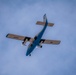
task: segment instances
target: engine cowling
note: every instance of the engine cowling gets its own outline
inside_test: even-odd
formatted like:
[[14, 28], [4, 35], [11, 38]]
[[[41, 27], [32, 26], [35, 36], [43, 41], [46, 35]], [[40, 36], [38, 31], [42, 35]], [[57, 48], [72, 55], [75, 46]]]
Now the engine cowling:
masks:
[[28, 55], [31, 56], [31, 54]]
[[27, 44], [25, 42], [21, 42], [23, 43], [21, 44], [25, 46]]
[[27, 46], [26, 45], [27, 39], [23, 41], [22, 44], [23, 45]]

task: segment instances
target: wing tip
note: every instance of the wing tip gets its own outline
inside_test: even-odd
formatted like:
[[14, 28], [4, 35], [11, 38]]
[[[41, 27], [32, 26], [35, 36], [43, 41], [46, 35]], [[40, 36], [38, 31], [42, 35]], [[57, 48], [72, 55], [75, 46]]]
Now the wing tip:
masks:
[[61, 42], [60, 40], [58, 44], [62, 43]]
[[9, 34], [7, 34], [6, 36], [7, 38]]

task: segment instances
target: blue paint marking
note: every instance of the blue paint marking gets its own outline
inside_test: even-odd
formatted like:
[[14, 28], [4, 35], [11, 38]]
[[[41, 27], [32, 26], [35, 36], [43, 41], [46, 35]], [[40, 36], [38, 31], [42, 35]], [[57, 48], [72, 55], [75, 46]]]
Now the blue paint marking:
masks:
[[[39, 43], [42, 37], [44, 32], [46, 29], [48, 25], [47, 19], [46, 18], [46, 22], [42, 30], [38, 35], [36, 40], [34, 40], [33, 44], [30, 45], [27, 50], [26, 55], [27, 56], [31, 54], [31, 53], [38, 44], [39, 46]], [[46, 17], [46, 14], [43, 16]]]

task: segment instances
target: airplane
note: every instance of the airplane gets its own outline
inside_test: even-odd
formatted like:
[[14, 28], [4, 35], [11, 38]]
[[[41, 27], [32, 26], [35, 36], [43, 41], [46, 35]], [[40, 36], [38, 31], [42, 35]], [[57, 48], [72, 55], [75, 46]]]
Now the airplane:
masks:
[[29, 56], [27, 55], [31, 56], [32, 51], [34, 50], [36, 46], [40, 48], [42, 48], [42, 44], [53, 44], [57, 45], [60, 44], [61, 41], [59, 40], [54, 40], [42, 39], [42, 37], [48, 25], [49, 26], [51, 27], [55, 24], [53, 23], [48, 23], [47, 18], [45, 13], [43, 17], [43, 22], [41, 21], [37, 21], [36, 24], [39, 25], [43, 25], [44, 26], [42, 30], [33, 38], [30, 37], [17, 35], [8, 33], [6, 36], [8, 38], [19, 40], [23, 41], [22, 44], [23, 45], [27, 46], [26, 45], [26, 42], [30, 42], [30, 44], [29, 44], [26, 52], [26, 56]]

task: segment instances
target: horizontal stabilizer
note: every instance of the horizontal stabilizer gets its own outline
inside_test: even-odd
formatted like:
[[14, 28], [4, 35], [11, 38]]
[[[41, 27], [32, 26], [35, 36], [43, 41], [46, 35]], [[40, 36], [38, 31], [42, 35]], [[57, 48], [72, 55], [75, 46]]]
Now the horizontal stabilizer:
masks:
[[[43, 25], [44, 26], [46, 22], [37, 21], [36, 24], [39, 25]], [[48, 26], [53, 26], [55, 24], [53, 23], [48, 23]]]

